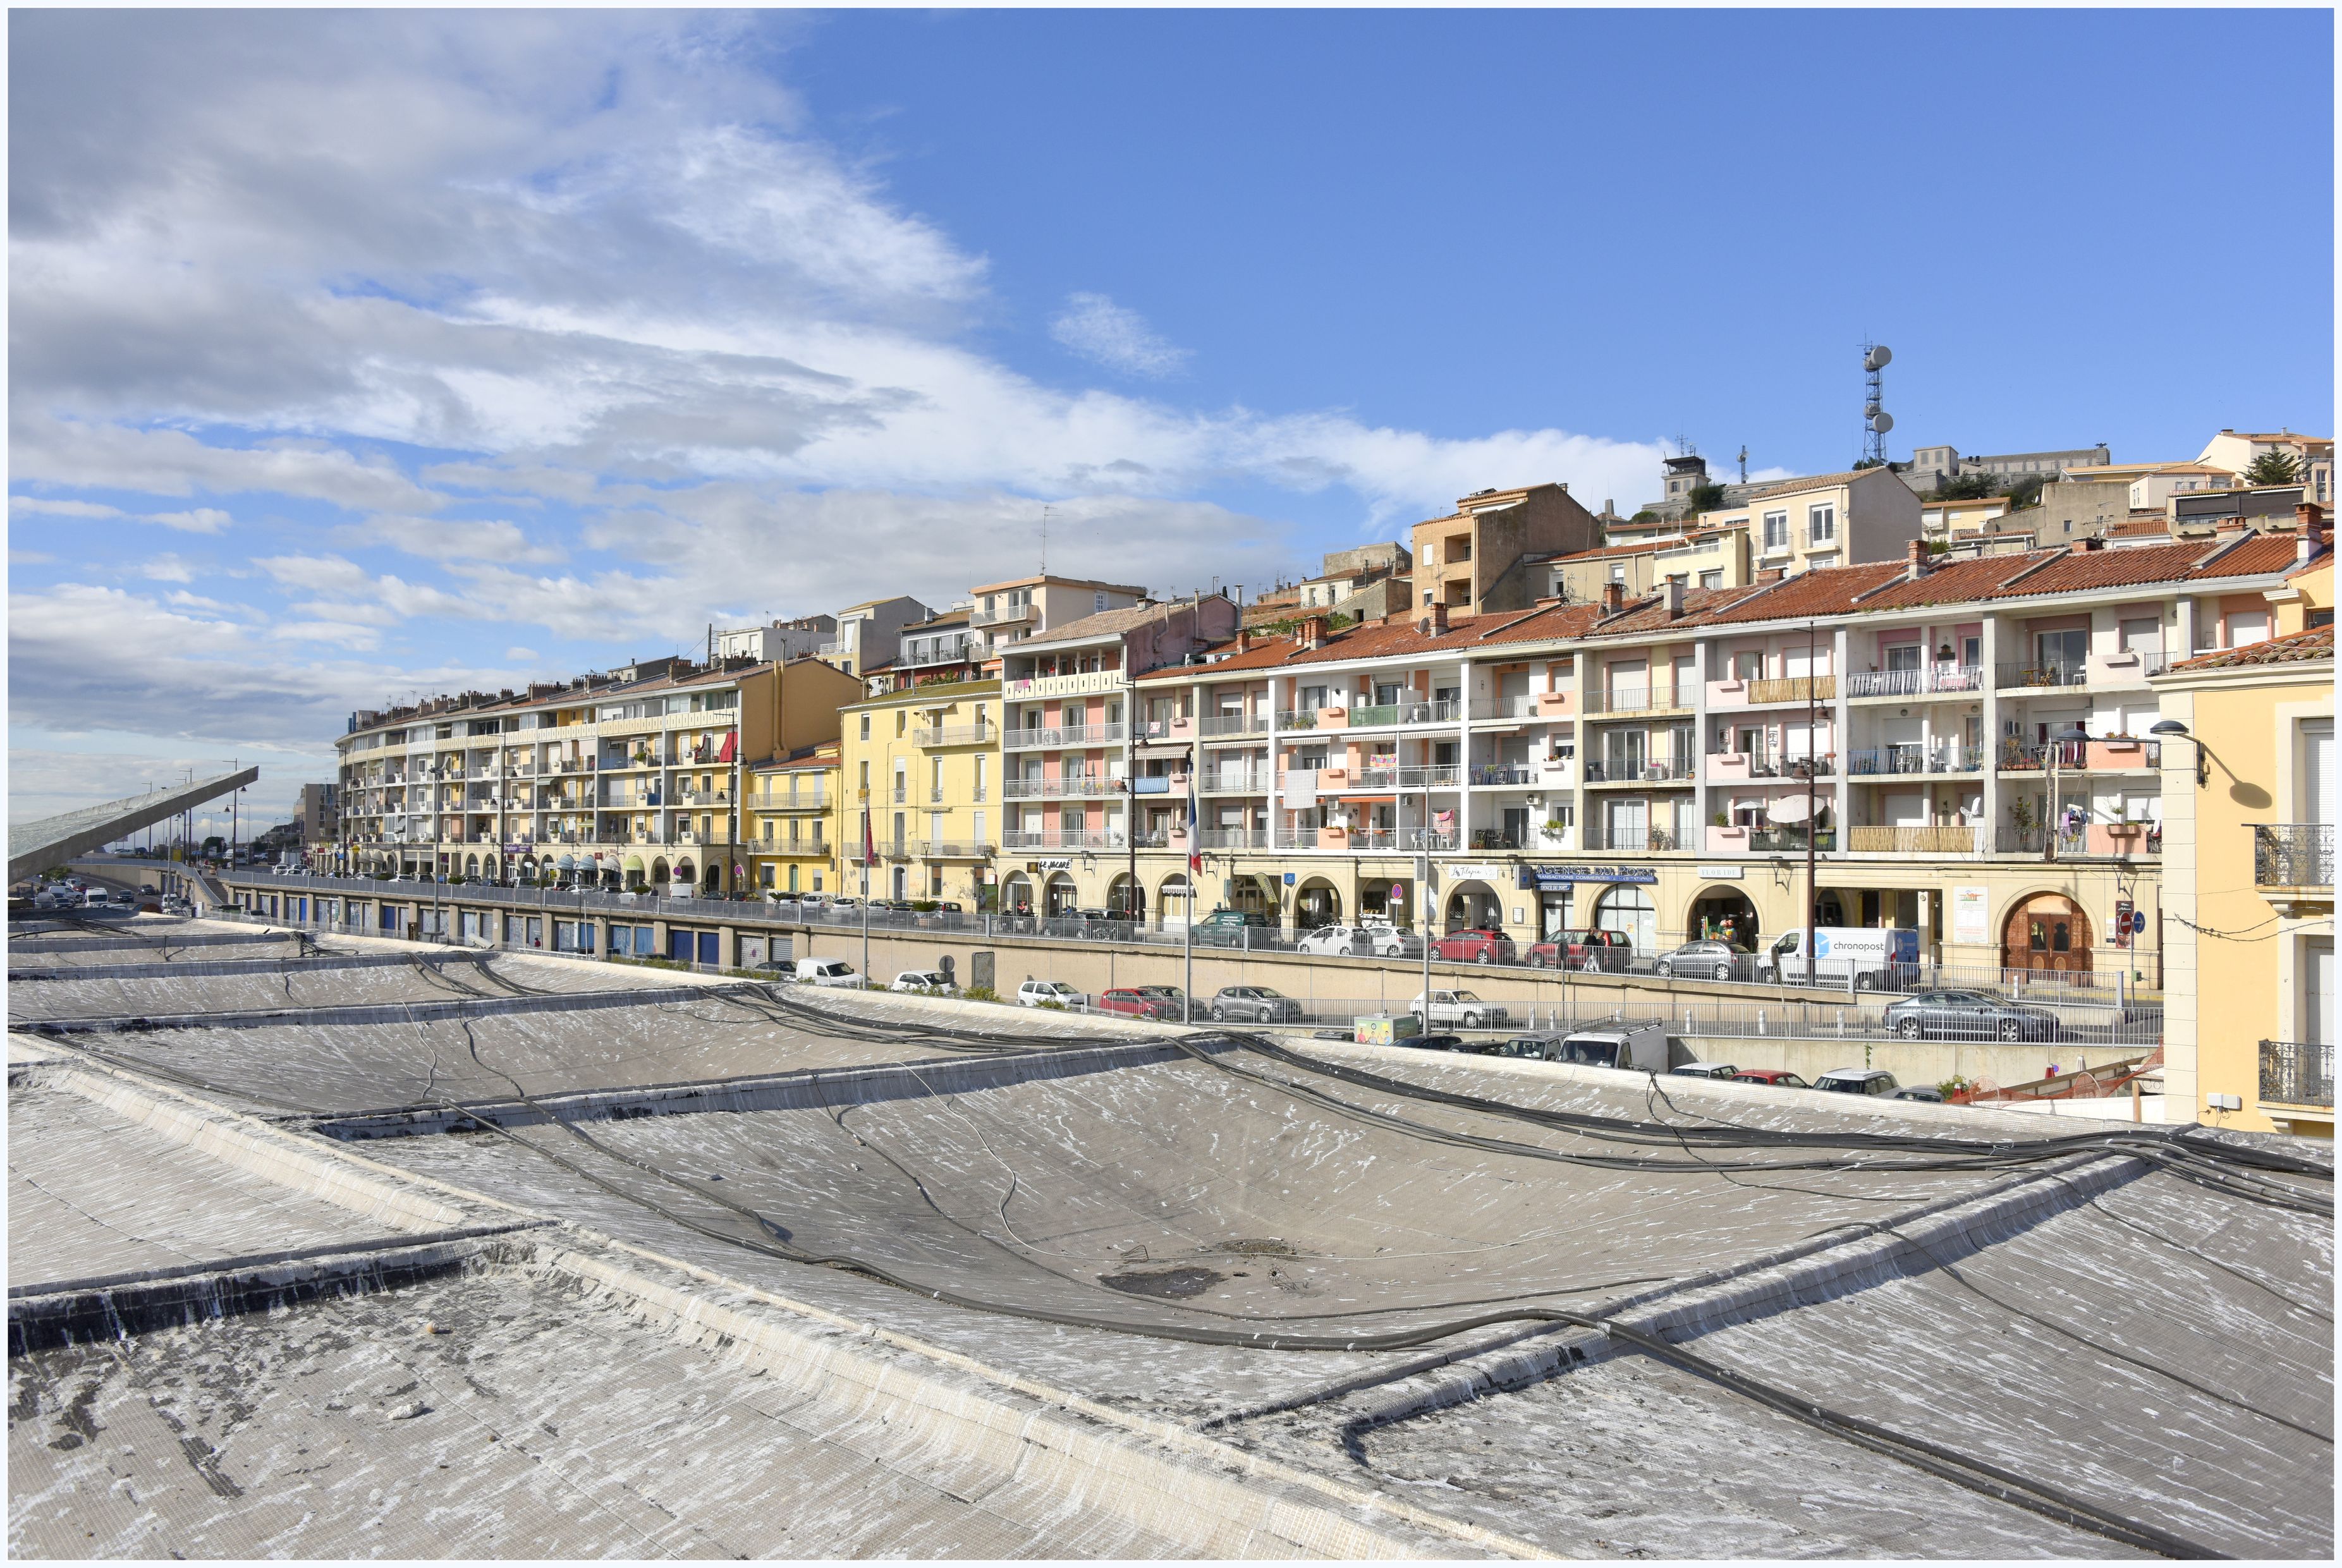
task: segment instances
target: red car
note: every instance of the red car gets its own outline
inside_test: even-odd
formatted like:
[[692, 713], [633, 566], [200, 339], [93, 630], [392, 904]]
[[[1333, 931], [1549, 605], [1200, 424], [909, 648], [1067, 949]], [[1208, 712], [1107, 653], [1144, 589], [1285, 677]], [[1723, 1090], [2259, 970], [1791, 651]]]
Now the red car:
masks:
[[1795, 1089], [1807, 1089], [1813, 1086], [1795, 1073], [1776, 1069], [1748, 1069], [1734, 1073], [1731, 1082]]
[[1095, 1010], [1101, 1013], [1148, 1019], [1176, 1019], [1180, 1015], [1176, 1004], [1144, 994], [1136, 988], [1118, 988], [1106, 990], [1101, 994]]
[[1430, 946], [1433, 958], [1449, 962], [1469, 962], [1483, 964], [1515, 962], [1516, 945], [1502, 932], [1482, 928], [1461, 930], [1435, 940]]
[[1621, 932], [1592, 929], [1559, 932], [1554, 940], [1536, 944], [1528, 949], [1527, 961], [1531, 967], [1621, 972], [1629, 968], [1634, 955], [1630, 939]]

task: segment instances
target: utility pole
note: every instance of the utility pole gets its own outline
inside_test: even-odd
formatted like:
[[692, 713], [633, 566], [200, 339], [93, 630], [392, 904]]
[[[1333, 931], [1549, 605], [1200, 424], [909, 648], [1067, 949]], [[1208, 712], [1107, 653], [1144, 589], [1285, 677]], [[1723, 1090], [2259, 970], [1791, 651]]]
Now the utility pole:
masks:
[[1814, 951], [1816, 937], [1817, 811], [1817, 678], [1816, 674], [1817, 624], [1809, 619], [1807, 738], [1808, 742], [1807, 792], [1807, 897], [1805, 914], [1804, 952], [1807, 984], [1811, 985], [1814, 978]]
[[1194, 1009], [1194, 948], [1195, 910], [1201, 862], [1195, 768], [1197, 751], [1191, 746], [1187, 754], [1187, 830], [1188, 864], [1186, 878], [1186, 905], [1183, 931], [1184, 981], [1183, 985], [1183, 1022], [1192, 1024]]

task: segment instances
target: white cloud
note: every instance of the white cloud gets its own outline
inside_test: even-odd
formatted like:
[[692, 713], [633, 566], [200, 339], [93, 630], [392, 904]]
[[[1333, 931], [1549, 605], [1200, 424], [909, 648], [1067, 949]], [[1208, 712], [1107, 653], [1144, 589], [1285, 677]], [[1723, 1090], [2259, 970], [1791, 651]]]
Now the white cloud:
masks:
[[1066, 309], [1051, 322], [1051, 335], [1060, 345], [1076, 354], [1112, 369], [1151, 377], [1166, 376], [1181, 368], [1190, 355], [1154, 332], [1140, 314], [1117, 305], [1105, 294], [1080, 292], [1067, 296]]
[[193, 582], [193, 571], [189, 564], [174, 553], [148, 558], [140, 564], [140, 574], [148, 580], [185, 584]]
[[507, 663], [518, 664], [533, 664], [539, 656], [535, 650], [524, 646], [512, 646], [505, 650], [504, 656]]

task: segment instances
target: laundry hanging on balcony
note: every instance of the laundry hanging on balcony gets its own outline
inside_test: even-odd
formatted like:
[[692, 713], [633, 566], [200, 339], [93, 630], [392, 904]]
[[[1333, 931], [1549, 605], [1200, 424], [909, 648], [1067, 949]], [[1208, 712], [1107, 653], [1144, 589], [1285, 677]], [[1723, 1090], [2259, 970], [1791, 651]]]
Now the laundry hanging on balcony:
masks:
[[737, 739], [737, 730], [726, 732], [717, 754], [715, 760], [720, 763], [729, 763], [735, 761]]

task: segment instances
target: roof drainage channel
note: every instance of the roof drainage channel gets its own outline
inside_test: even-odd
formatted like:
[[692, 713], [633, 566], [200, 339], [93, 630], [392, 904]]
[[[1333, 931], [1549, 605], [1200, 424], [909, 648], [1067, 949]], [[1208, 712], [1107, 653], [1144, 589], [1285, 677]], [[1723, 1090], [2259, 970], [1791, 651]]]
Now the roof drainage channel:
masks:
[[195, 978], [223, 975], [285, 974], [448, 964], [479, 965], [497, 955], [479, 949], [451, 949], [443, 953], [415, 954], [388, 953], [330, 953], [321, 955], [177, 961], [130, 964], [106, 964], [8, 969], [7, 978], [11, 983], [118, 979]]
[[732, 994], [765, 994], [764, 988], [753, 983], [726, 986], [665, 986], [586, 993], [455, 999], [335, 1007], [269, 1009], [238, 1013], [207, 1013], [12, 1022], [12, 1030], [45, 1035], [128, 1033], [216, 1028], [259, 1028], [297, 1024], [392, 1024], [527, 1014], [550, 1014], [694, 1002]]
[[555, 1122], [836, 1107], [981, 1092], [1029, 1082], [1082, 1076], [1186, 1059], [1186, 1054], [1169, 1044], [1139, 1042], [1086, 1047], [1053, 1047], [976, 1057], [950, 1057], [917, 1064], [890, 1064], [857, 1069], [822, 1069], [722, 1080], [472, 1102], [441, 1110], [400, 1109], [338, 1115], [305, 1122], [304, 1130], [346, 1141], [472, 1131], [481, 1119], [507, 1129]]

